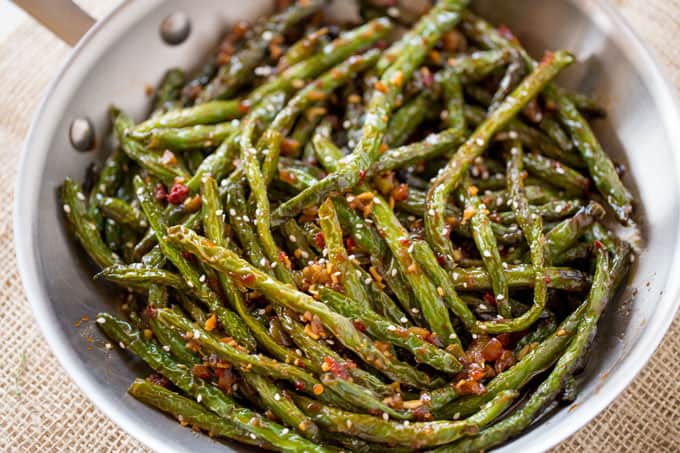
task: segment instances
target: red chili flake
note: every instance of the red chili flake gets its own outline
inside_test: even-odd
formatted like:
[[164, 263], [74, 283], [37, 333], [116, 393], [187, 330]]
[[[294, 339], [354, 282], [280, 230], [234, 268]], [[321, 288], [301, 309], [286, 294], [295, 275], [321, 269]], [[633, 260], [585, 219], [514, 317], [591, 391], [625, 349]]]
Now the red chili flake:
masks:
[[161, 183], [159, 183], [155, 186], [154, 191], [154, 193], [156, 200], [161, 201], [165, 200], [167, 196], [167, 191], [165, 185]]
[[550, 51], [546, 51], [540, 62], [541, 65], [546, 65], [551, 63], [554, 59], [554, 53]]
[[241, 103], [239, 106], [239, 111], [242, 113], [248, 113], [248, 112], [250, 108], [248, 104], [246, 103]]
[[403, 238], [398, 241], [402, 244], [401, 245], [408, 247], [406, 246], [409, 246], [410, 242], [409, 238]]
[[595, 248], [599, 250], [600, 250], [604, 249], [604, 246], [602, 242], [598, 240], [595, 240], [594, 243]]
[[440, 254], [438, 255], [437, 256], [437, 260], [440, 265], [445, 265], [446, 263], [446, 257]]
[[155, 307], [151, 305], [147, 305], [143, 312], [144, 317], [148, 319], [151, 319], [156, 317], [157, 313], [157, 311]]
[[175, 183], [172, 187], [169, 194], [167, 196], [167, 200], [172, 204], [177, 205], [181, 204], [185, 201], [189, 194], [189, 188], [183, 184], [179, 183]]
[[147, 381], [160, 386], [168, 388], [170, 387], [170, 381], [165, 377], [161, 375], [157, 374], [153, 373], [155, 374], [152, 374], [147, 377]]
[[305, 387], [304, 383], [300, 382], [295, 382], [295, 389], [298, 391], [302, 391], [306, 388]]
[[204, 379], [210, 379], [212, 376], [211, 372], [209, 367], [205, 365], [194, 365], [192, 369], [192, 374], [197, 377]]
[[544, 276], [544, 278], [543, 279], [545, 284], [550, 284], [551, 282], [551, 278], [548, 276]]
[[286, 261], [287, 257], [287, 253], [282, 250], [280, 250], [278, 256], [278, 261], [282, 263]]
[[354, 320], [353, 323], [356, 329], [362, 332], [363, 332], [366, 330], [366, 326], [359, 320]]
[[350, 376], [345, 366], [339, 363], [331, 357], [327, 356], [324, 359], [324, 364], [332, 374], [341, 379], [345, 380], [349, 379]]
[[433, 417], [428, 406], [424, 404], [414, 410], [413, 413], [415, 420], [420, 421], [428, 421], [433, 419]]
[[319, 232], [315, 234], [314, 239], [315, 244], [320, 248], [323, 248], [325, 245], [325, 239], [323, 233], [324, 232]]
[[430, 87], [432, 86], [434, 82], [434, 78], [431, 71], [425, 67], [421, 69], [422, 82], [425, 87]]
[[485, 301], [493, 306], [496, 306], [496, 300], [492, 293], [488, 292], [486, 292], [483, 297]]
[[481, 353], [483, 357], [486, 361], [495, 361], [500, 357], [503, 352], [503, 345], [499, 340], [495, 338], [491, 338], [486, 344], [482, 350]]
[[191, 252], [187, 251], [181, 251], [181, 253], [182, 257], [189, 261], [194, 262], [196, 259], [194, 255]]
[[504, 333], [496, 336], [496, 339], [501, 342], [504, 348], [508, 348], [510, 346], [511, 342], [511, 335], [508, 333]]
[[363, 182], [365, 179], [366, 175], [366, 171], [362, 169], [359, 173], [360, 178], [360, 182]]
[[255, 278], [254, 274], [247, 274], [241, 276], [240, 279], [245, 285], [250, 285], [255, 282]]
[[217, 386], [221, 389], [227, 393], [231, 394], [233, 384], [236, 383], [237, 378], [231, 368], [216, 368], [214, 371], [218, 379]]
[[479, 395], [485, 393], [486, 389], [483, 384], [477, 381], [471, 380], [462, 380], [455, 385], [455, 388], [460, 395]]
[[352, 237], [347, 237], [345, 241], [346, 246], [347, 250], [351, 252], [352, 251], [356, 248], [356, 243]]
[[501, 25], [497, 29], [499, 33], [500, 34], [505, 38], [512, 41], [516, 39], [514, 35], [510, 29], [505, 25]]

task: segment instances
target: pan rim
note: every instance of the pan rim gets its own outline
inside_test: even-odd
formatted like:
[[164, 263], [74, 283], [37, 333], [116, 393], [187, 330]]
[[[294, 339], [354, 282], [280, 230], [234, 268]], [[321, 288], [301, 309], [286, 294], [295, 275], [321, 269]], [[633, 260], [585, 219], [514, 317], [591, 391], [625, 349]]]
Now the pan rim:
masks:
[[[23, 190], [27, 182], [36, 181], [42, 172], [49, 150], [31, 146], [45, 133], [38, 126], [46, 113], [55, 92], [70, 68], [92, 40], [116, 18], [126, 13], [135, 2], [123, 2], [95, 24], [77, 45], [47, 89], [33, 117], [31, 126], [24, 144], [17, 175], [14, 206], [14, 237], [18, 268], [26, 294], [43, 336], [63, 369], [94, 405], [111, 420], [142, 443], [157, 451], [181, 451], [168, 440], [154, 435], [130, 417], [126, 410], [119, 410], [99, 389], [99, 384], [80, 361], [57, 323], [48, 294], [40, 283], [42, 272], [38, 257], [35, 252], [34, 225], [38, 209], [38, 192]], [[522, 445], [525, 451], [541, 451], [549, 449], [577, 431], [609, 405], [631, 382], [649, 360], [665, 335], [680, 304], [680, 281], [667, 280], [659, 300], [657, 308], [637, 342], [628, 352], [617, 369], [611, 374], [598, 393], [583, 401], [570, 417], [570, 423], [560, 423], [538, 435], [534, 433], [520, 437], [501, 449], [517, 448], [522, 440], [531, 440], [531, 445]], [[680, 131], [672, 126], [680, 123], [680, 112], [675, 91], [665, 71], [652, 52], [635, 33], [617, 11], [604, 0], [568, 0], [587, 14], [593, 16], [593, 21], [599, 28], [614, 27], [619, 30], [615, 33], [608, 33], [631, 61], [649, 87], [653, 101], [661, 113], [664, 131], [673, 143], [674, 173], [680, 181]], [[675, 234], [676, 243], [672, 261], [674, 267], [680, 267], [680, 225]], [[154, 6], [149, 2], [149, 10]]]

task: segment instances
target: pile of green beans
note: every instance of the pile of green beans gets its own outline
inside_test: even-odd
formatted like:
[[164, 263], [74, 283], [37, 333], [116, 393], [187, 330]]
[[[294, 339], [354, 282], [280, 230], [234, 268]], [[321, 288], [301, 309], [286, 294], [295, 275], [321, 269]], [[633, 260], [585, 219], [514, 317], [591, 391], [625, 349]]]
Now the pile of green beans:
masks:
[[139, 123], [112, 107], [111, 118], [117, 143], [88, 189], [68, 178], [61, 189], [65, 219], [74, 237], [99, 269], [94, 278], [120, 285], [125, 301], [121, 318], [102, 312], [95, 320], [109, 341], [145, 361], [153, 373], [131, 384], [130, 395], [207, 434], [275, 451], [478, 451], [494, 447], [522, 433], [552, 401], [571, 401], [602, 313], [629, 271], [632, 247], [607, 229], [608, 217], [626, 224], [633, 214], [632, 198], [588, 123], [605, 112], [593, 99], [558, 88], [552, 80], [575, 59], [566, 51], [548, 52], [536, 62], [507, 30], [500, 31], [470, 12], [466, 0], [440, 0], [419, 18], [382, 2], [360, 1], [365, 23], [339, 26], [323, 17], [324, 0], [299, 0], [246, 29], [243, 24], [228, 34], [219, 51], [194, 75], [173, 67], [160, 82], [149, 116]]

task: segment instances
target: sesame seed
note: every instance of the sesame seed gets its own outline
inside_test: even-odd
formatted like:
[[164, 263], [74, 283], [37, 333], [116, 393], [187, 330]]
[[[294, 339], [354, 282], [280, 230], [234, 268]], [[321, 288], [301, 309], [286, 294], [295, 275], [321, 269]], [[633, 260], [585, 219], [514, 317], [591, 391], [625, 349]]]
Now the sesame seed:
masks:
[[290, 242], [295, 243], [297, 241], [296, 237], [292, 234], [288, 236], [290, 237], [289, 238]]
[[199, 404], [202, 400], [202, 396], [200, 393], [199, 395], [197, 395], [196, 400]]
[[106, 321], [106, 319], [102, 317], [98, 317], [96, 320], [97, 323], [100, 324], [104, 324]]
[[70, 214], [71, 210], [70, 206], [69, 206], [65, 204], [63, 205], [63, 209], [66, 214]]
[[277, 393], [274, 395], [274, 399], [277, 401], [278, 401], [282, 398], [281, 397], [279, 393]]
[[120, 342], [119, 343], [119, 347], [122, 349], [126, 349], [125, 345], [122, 341]]
[[215, 211], [215, 215], [219, 216], [223, 215], [223, 212], [225, 212], [221, 209], [219, 209]]
[[383, 412], [382, 416], [383, 420], [388, 421], [389, 419], [389, 415], [387, 413]]
[[403, 316], [398, 320], [402, 323], [407, 323], [408, 321], [408, 319], [404, 316]]
[[234, 208], [230, 208], [229, 211], [229, 215], [232, 216], [236, 216], [236, 210]]
[[163, 348], [163, 350], [167, 352], [170, 351], [170, 347], [168, 345], [164, 345]]

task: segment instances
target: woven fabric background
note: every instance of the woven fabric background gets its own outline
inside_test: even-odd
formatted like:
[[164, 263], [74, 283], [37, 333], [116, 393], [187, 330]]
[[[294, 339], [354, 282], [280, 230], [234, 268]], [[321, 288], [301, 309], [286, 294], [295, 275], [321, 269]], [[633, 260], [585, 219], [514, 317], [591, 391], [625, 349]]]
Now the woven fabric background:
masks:
[[[63, 451], [121, 452], [146, 451], [144, 447], [102, 415], [67, 377], [49, 350], [34, 321], [20, 283], [14, 252], [12, 224], [12, 204], [15, 178], [22, 142], [28, 131], [32, 114], [47, 86], [69, 53], [69, 48], [29, 19], [25, 19], [11, 34], [0, 34], [0, 179], [0, 199], [5, 200], [5, 207], [0, 209], [0, 341], [0, 452]], [[667, 452], [680, 450], [680, 372], [676, 362], [680, 356], [680, 318], [676, 318], [670, 330], [651, 360], [627, 390], [599, 416], [558, 447], [554, 451], [634, 451]], [[680, 46], [675, 45], [680, 34], [680, 0], [612, 0], [643, 40], [653, 48], [669, 73], [676, 87], [680, 88]], [[89, 0], [83, 2], [87, 10], [99, 18], [117, 4], [116, 0]]]

